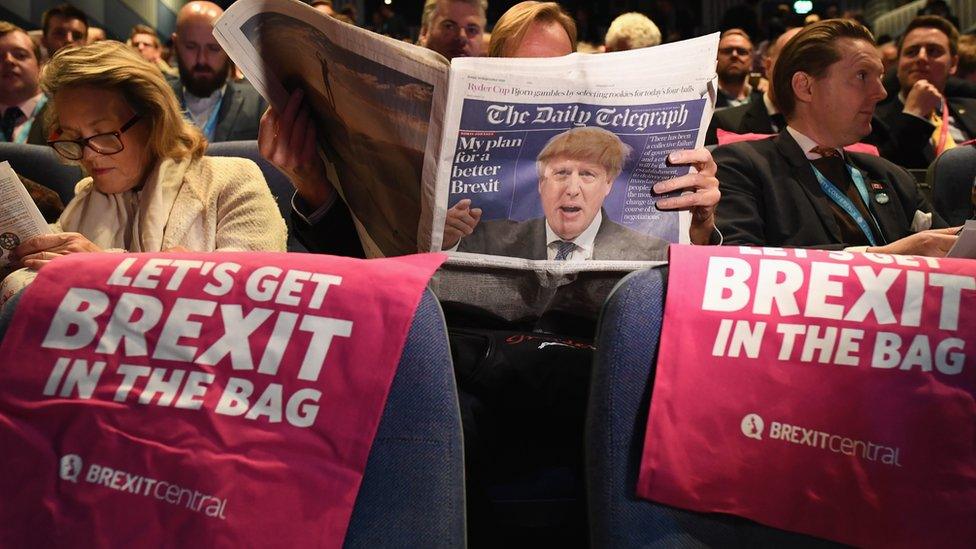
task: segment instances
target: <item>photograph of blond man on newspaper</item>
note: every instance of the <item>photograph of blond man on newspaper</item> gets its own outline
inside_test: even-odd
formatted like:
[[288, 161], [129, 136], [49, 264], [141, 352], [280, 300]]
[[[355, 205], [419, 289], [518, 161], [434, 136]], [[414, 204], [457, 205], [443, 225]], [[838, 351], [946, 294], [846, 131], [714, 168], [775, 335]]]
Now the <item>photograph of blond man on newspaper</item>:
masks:
[[[631, 148], [613, 133], [599, 127], [576, 127], [552, 137], [536, 158], [538, 177], [538, 193], [544, 216], [522, 221], [503, 219], [478, 222], [471, 234], [460, 239], [459, 231], [445, 231], [444, 249], [456, 248], [460, 251], [539, 260], [606, 260], [644, 258], [650, 260], [665, 259], [668, 244], [665, 240], [629, 229], [613, 221], [606, 215], [603, 205], [631, 152]], [[448, 227], [452, 226], [450, 217], [460, 215], [463, 210], [478, 211], [476, 222], [480, 220], [480, 212], [468, 198], [448, 211]]]

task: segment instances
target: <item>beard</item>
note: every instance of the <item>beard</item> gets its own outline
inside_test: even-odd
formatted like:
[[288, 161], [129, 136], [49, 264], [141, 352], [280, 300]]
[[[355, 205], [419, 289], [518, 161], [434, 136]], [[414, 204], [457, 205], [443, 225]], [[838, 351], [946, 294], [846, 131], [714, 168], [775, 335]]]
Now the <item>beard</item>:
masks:
[[230, 62], [225, 62], [223, 66], [214, 71], [210, 67], [203, 65], [197, 65], [191, 68], [186, 68], [182, 63], [178, 63], [178, 68], [181, 81], [188, 92], [197, 97], [209, 97], [213, 92], [222, 87], [225, 83], [229, 74], [230, 66]]

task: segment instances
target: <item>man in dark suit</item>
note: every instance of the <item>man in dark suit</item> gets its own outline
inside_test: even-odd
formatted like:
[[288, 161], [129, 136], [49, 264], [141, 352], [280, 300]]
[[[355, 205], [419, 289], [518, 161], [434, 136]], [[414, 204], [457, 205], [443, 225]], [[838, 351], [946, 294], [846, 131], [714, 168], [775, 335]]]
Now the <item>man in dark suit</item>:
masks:
[[718, 225], [728, 244], [824, 248], [829, 249], [855, 248], [862, 251], [933, 256], [944, 256], [957, 238], [951, 229], [927, 230], [944, 225], [916, 190], [912, 177], [899, 167], [883, 159], [841, 150], [869, 134], [875, 105], [887, 95], [881, 83], [883, 66], [869, 31], [855, 21], [831, 19], [806, 27], [782, 49], [776, 64], [772, 84], [777, 105], [789, 124], [775, 139], [738, 143], [718, 148], [714, 153], [722, 186], [722, 198], [717, 209]]
[[[537, 156], [538, 188], [544, 217], [519, 222], [506, 219], [480, 222], [480, 212], [472, 212], [469, 200], [448, 210], [444, 249], [457, 247], [458, 251], [540, 260], [628, 259], [635, 260], [666, 260], [667, 242], [626, 228], [610, 220], [602, 207], [631, 150], [615, 134], [598, 127], [577, 127], [554, 136]], [[457, 217], [473, 216], [474, 226], [471, 233], [463, 236]]]
[[754, 92], [748, 81], [753, 62], [753, 45], [748, 35], [743, 29], [733, 28], [722, 33], [718, 48], [716, 71], [718, 79], [718, 85], [716, 105], [716, 109], [735, 107], [751, 103], [757, 99], [760, 94]]
[[942, 152], [960, 142], [976, 137], [976, 99], [950, 96], [945, 92], [948, 78], [955, 73], [958, 61], [958, 31], [945, 19], [935, 16], [919, 16], [910, 23], [900, 43], [897, 73], [900, 90], [897, 96], [878, 107], [878, 116], [886, 125], [893, 141], [892, 146], [882, 148], [882, 155], [906, 168], [924, 169]]
[[40, 59], [40, 50], [24, 30], [8, 22], [0, 21], [0, 140], [8, 142], [26, 143], [42, 145], [46, 143], [43, 120], [47, 101], [39, 86]]
[[171, 78], [169, 81], [188, 116], [194, 124], [201, 128], [210, 142], [257, 139], [261, 116], [268, 105], [249, 83], [227, 80], [231, 67], [230, 59], [213, 36], [213, 24], [222, 13], [222, 9], [214, 3], [203, 1], [194, 1], [185, 5], [178, 14], [176, 29], [172, 37], [178, 63], [179, 79]]
[[[785, 127], [785, 120], [776, 108], [770, 96], [769, 90], [747, 104], [715, 111], [706, 134], [705, 145], [718, 144], [717, 133], [718, 129], [740, 134], [770, 134], [777, 133]], [[797, 27], [784, 31], [770, 46], [763, 60], [764, 71], [768, 79], [772, 80], [773, 69], [779, 53], [787, 42], [802, 29]]]

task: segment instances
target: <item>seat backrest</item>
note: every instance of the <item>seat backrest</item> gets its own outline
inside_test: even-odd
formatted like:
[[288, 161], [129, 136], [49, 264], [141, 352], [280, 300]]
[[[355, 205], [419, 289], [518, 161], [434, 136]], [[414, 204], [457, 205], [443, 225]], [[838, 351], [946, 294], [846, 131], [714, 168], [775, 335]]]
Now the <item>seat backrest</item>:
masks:
[[63, 203], [66, 204], [73, 198], [75, 185], [83, 176], [79, 166], [65, 164], [54, 150], [47, 146], [17, 143], [0, 142], [0, 161], [9, 161], [15, 172], [19, 175], [32, 180], [57, 192]]
[[941, 155], [935, 160], [930, 168], [933, 204], [934, 209], [951, 226], [960, 225], [971, 216], [973, 209], [971, 198], [972, 189], [976, 178], [976, 146], [971, 145], [952, 148]]
[[277, 203], [281, 214], [288, 226], [288, 239], [287, 250], [295, 252], [307, 252], [306, 248], [297, 240], [291, 226], [291, 199], [294, 193], [294, 188], [286, 176], [261, 156], [258, 147], [256, 140], [248, 141], [234, 141], [210, 143], [206, 152], [207, 155], [246, 158], [255, 162], [260, 168]]
[[416, 311], [368, 460], [345, 541], [344, 547], [463, 547], [465, 543], [465, 509], [463, 452], [459, 405], [445, 323], [439, 304], [431, 292], [426, 289]]
[[756, 546], [831, 546], [827, 542], [759, 525], [747, 520], [719, 514], [708, 515], [676, 508], [637, 498], [636, 490], [663, 318], [668, 271], [666, 266], [631, 273], [620, 282], [605, 303], [599, 323], [586, 429], [587, 498], [589, 510], [591, 546], [596, 547], [623, 547]]

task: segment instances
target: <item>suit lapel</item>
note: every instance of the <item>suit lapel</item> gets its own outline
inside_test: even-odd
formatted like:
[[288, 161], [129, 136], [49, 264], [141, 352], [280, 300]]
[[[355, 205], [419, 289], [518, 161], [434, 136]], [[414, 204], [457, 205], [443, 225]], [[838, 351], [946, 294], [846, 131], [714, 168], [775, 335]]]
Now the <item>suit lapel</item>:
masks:
[[[899, 220], [900, 210], [902, 206], [895, 188], [885, 175], [875, 170], [867, 163], [862, 160], [863, 156], [856, 153], [846, 153], [850, 164], [860, 171], [864, 177], [868, 190], [869, 202], [866, 206], [874, 216], [875, 220], [879, 226], [881, 243], [887, 244], [890, 239], [891, 235], [899, 235], [903, 230], [903, 223]], [[879, 202], [876, 198], [881, 192], [888, 196], [888, 200], [883, 203]]]
[[220, 106], [217, 119], [217, 124], [214, 133], [214, 141], [227, 141], [241, 108], [243, 100], [243, 95], [236, 92], [236, 89], [232, 82], [228, 82]]
[[960, 128], [970, 139], [976, 137], [976, 109], [970, 108], [972, 106], [954, 98], [949, 98], [948, 103], [955, 122], [956, 126]]
[[530, 247], [531, 249], [527, 257], [535, 259], [540, 259], [544, 260], [548, 259], [548, 252], [545, 217], [540, 218], [535, 218], [526, 222], [532, 224], [528, 233], [532, 239]]
[[816, 211], [828, 234], [830, 234], [834, 242], [839, 243], [843, 242], [840, 230], [834, 217], [833, 211], [830, 205], [830, 199], [823, 191], [812, 169], [810, 162], [792, 136], [784, 129], [774, 140], [775, 145], [778, 151], [786, 160], [790, 166], [790, 172]]
[[756, 100], [751, 101], [748, 108], [743, 117], [743, 120], [741, 125], [742, 133], [757, 133], [770, 134], [774, 133], [768, 112], [761, 96]]

